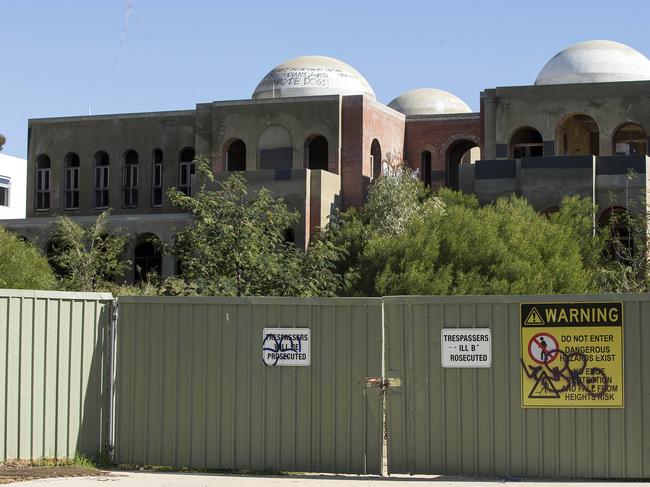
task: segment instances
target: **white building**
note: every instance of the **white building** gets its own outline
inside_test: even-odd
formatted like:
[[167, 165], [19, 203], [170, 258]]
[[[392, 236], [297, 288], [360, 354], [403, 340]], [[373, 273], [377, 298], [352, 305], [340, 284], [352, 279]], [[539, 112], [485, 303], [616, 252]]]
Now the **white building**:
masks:
[[25, 218], [26, 214], [26, 189], [27, 161], [16, 157], [0, 154], [0, 220]]

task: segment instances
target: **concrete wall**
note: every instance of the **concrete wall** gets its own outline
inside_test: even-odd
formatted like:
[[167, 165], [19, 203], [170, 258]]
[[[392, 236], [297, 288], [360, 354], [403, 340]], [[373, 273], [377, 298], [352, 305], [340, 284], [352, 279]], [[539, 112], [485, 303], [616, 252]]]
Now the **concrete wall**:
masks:
[[[179, 178], [179, 155], [183, 147], [195, 147], [195, 111], [177, 111], [140, 114], [75, 117], [51, 119], [35, 119], [29, 121], [29, 132], [27, 194], [27, 215], [31, 217], [42, 217], [65, 213], [70, 216], [99, 214], [102, 210], [94, 210], [94, 155], [100, 150], [109, 154], [109, 205], [115, 214], [166, 213], [174, 210], [164, 196], [162, 208], [152, 208], [152, 151], [159, 147], [163, 152], [163, 188], [177, 186]], [[129, 148], [139, 153], [139, 173], [138, 208], [124, 208], [122, 196], [123, 180], [123, 155]], [[71, 151], [79, 155], [80, 161], [80, 203], [78, 210], [64, 210], [64, 156]], [[51, 192], [50, 211], [35, 211], [35, 193], [36, 159], [40, 154], [47, 154], [51, 161]]]
[[616, 131], [623, 124], [629, 122], [637, 123], [644, 127], [647, 133], [650, 131], [650, 99], [647, 95], [650, 85], [650, 81], [634, 81], [632, 82], [586, 83], [567, 85], [546, 85], [536, 86], [502, 87], [486, 90], [482, 94], [482, 104], [484, 111], [485, 150], [482, 156], [485, 159], [506, 158], [510, 156], [509, 145], [511, 136], [519, 127], [528, 126], [538, 129], [544, 141], [544, 155], [549, 156], [558, 154], [556, 147], [556, 128], [567, 117], [574, 114], [585, 114], [593, 118], [600, 128], [599, 155], [605, 156], [613, 154], [613, 138]]

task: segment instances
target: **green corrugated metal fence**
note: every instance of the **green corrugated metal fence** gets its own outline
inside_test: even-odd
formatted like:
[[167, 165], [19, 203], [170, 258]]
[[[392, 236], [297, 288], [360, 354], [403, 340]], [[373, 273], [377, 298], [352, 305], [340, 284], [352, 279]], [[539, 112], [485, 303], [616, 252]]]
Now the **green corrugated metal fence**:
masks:
[[[650, 295], [598, 295], [521, 297], [503, 296], [469, 297], [385, 297], [387, 376], [402, 378], [402, 386], [388, 392], [389, 439], [389, 468], [391, 472], [436, 473], [451, 475], [484, 475], [534, 477], [609, 478], [650, 478], [650, 353]], [[521, 405], [521, 356], [519, 302], [624, 301], [624, 409], [523, 409]], [[442, 369], [440, 338], [442, 328], [490, 328], [492, 332], [492, 367], [485, 369]]]
[[46, 457], [73, 457], [77, 452], [91, 454], [101, 450], [105, 430], [103, 422], [107, 397], [104, 390], [106, 339], [110, 321], [111, 295], [30, 291], [0, 290], [0, 349], [3, 355], [0, 364], [0, 459], [36, 459]]
[[[364, 388], [362, 378], [381, 375], [381, 299], [201, 298], [130, 297], [119, 299], [117, 359], [115, 455], [119, 463], [156, 464], [204, 468], [379, 473], [381, 440], [378, 390]], [[268, 367], [261, 362], [264, 327], [311, 328], [311, 365], [304, 367]]]

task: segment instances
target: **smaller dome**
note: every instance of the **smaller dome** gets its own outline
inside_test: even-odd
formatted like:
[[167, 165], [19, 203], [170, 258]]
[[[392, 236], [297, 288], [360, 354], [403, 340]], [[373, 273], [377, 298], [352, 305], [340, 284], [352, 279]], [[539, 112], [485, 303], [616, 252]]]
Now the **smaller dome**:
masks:
[[650, 80], [650, 60], [642, 53], [624, 44], [606, 40], [593, 40], [581, 42], [572, 45], [561, 51], [548, 61], [539, 74], [534, 85], [586, 83], [645, 80]]
[[388, 104], [389, 107], [407, 116], [414, 115], [433, 115], [438, 114], [471, 113], [471, 108], [461, 99], [450, 93], [442, 90], [427, 88], [421, 88], [408, 91], [402, 94], [393, 100]]
[[375, 94], [372, 88], [365, 78], [356, 70], [349, 65], [337, 59], [324, 56], [302, 56], [287, 61], [279, 65], [269, 72], [260, 82], [252, 95], [252, 99], [329, 95], [365, 95], [375, 100]]

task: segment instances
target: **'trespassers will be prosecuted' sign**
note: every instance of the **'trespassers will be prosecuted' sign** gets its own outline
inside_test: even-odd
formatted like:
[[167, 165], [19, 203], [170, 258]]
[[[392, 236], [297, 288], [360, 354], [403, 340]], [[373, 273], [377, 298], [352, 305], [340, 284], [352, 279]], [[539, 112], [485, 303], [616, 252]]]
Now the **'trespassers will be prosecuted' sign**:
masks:
[[311, 333], [309, 328], [263, 328], [263, 363], [268, 366], [310, 366], [310, 349]]
[[451, 328], [441, 330], [441, 360], [443, 368], [487, 368], [491, 367], [491, 330], [488, 328], [476, 329], [478, 328]]

